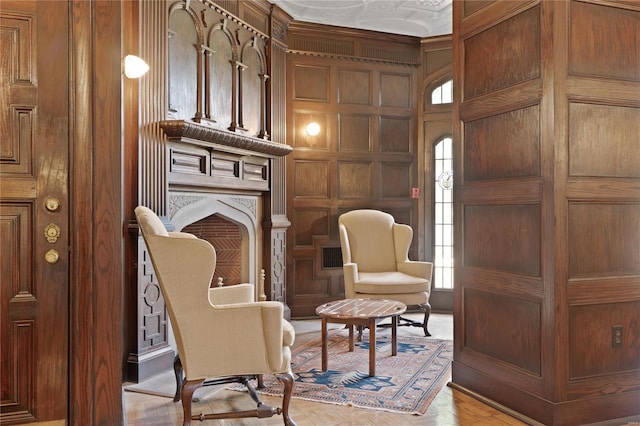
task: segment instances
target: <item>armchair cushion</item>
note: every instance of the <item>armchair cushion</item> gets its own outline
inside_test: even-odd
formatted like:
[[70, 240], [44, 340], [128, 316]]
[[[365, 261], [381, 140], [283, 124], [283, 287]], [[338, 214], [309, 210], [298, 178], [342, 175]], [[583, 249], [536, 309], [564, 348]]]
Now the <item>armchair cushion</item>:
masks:
[[357, 293], [388, 294], [428, 292], [430, 287], [430, 281], [421, 277], [411, 276], [395, 270], [390, 272], [380, 272], [376, 273], [364, 272], [359, 273], [359, 280], [353, 284], [356, 292]]
[[209, 289], [209, 301], [211, 305], [219, 305], [239, 303], [246, 303], [253, 302], [254, 298], [254, 286], [250, 284], [236, 284], [238, 285], [223, 287], [215, 287]]

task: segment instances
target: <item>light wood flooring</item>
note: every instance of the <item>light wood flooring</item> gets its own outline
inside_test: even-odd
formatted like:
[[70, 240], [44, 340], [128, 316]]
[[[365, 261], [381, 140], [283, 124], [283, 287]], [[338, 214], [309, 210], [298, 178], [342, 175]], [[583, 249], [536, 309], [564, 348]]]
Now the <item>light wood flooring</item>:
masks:
[[[452, 388], [445, 386], [432, 403], [425, 415], [421, 416], [406, 414], [399, 414], [312, 402], [292, 398], [290, 413], [293, 420], [300, 426], [363, 425], [396, 425], [400, 426], [419, 425], [425, 426], [470, 425], [479, 426], [526, 425], [520, 421]], [[173, 403], [171, 399], [127, 391], [123, 391], [123, 403], [125, 407], [125, 418], [127, 426], [165, 426], [182, 424], [182, 408], [180, 403]], [[254, 409], [256, 404], [244, 393], [221, 390], [213, 395], [193, 405], [193, 412], [218, 412], [232, 410]], [[451, 315], [433, 313], [428, 325], [433, 338], [453, 340], [453, 320]], [[296, 346], [320, 336], [320, 320], [293, 320], [293, 324], [296, 329]], [[277, 415], [268, 419], [241, 419], [211, 420], [200, 424], [204, 426], [225, 425], [258, 425], [263, 426], [282, 425], [282, 417]], [[411, 327], [399, 327], [399, 334], [423, 336], [422, 329]], [[275, 407], [280, 405], [282, 399], [277, 397], [261, 396], [263, 402]], [[420, 319], [421, 314], [410, 314], [409, 317]]]

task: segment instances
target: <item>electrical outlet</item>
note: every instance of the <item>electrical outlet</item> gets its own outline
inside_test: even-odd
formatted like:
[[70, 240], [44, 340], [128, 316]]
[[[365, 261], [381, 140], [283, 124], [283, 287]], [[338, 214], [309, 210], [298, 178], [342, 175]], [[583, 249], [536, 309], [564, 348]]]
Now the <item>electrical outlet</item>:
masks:
[[621, 325], [614, 325], [616, 326], [612, 326], [612, 348], [615, 348], [622, 347], [623, 337], [623, 329]]

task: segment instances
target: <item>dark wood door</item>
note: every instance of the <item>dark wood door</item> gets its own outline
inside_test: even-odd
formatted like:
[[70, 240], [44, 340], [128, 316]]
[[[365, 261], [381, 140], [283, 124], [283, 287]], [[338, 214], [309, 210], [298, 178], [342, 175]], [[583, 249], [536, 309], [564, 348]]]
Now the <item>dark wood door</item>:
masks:
[[61, 1], [4, 1], [0, 6], [1, 23], [0, 86], [0, 268], [1, 408], [0, 423], [7, 424], [29, 421], [35, 422], [65, 419], [68, 411], [68, 257], [69, 202], [68, 198], [69, 128], [69, 60], [68, 3]]

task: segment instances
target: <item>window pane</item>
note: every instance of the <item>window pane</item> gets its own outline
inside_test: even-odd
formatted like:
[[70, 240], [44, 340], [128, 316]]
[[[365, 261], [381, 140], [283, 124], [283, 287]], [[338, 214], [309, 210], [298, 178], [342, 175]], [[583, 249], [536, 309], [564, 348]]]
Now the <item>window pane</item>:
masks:
[[441, 104], [442, 102], [442, 87], [440, 86], [433, 90], [432, 95], [432, 104], [436, 105], [437, 104]]
[[441, 141], [441, 143], [438, 143], [435, 148], [435, 155], [436, 163], [437, 163], [441, 162], [437, 160], [444, 158], [444, 145]]
[[448, 159], [452, 159], [453, 155], [452, 154], [452, 139], [450, 138], [446, 138], [444, 139], [443, 140], [443, 146], [444, 152], [443, 157]]
[[440, 223], [452, 223], [453, 215], [453, 213], [452, 208], [443, 208], [440, 214], [441, 219]]
[[452, 97], [452, 80], [450, 80], [443, 84], [442, 89], [442, 103], [451, 103], [453, 102]]
[[442, 241], [445, 246], [452, 246], [453, 242], [452, 235], [452, 226], [450, 225], [443, 225], [443, 237]]
[[447, 104], [453, 102], [452, 95], [453, 97], [453, 89], [452, 80], [448, 80], [448, 81], [437, 87], [432, 91], [431, 96], [431, 101], [432, 105]]

